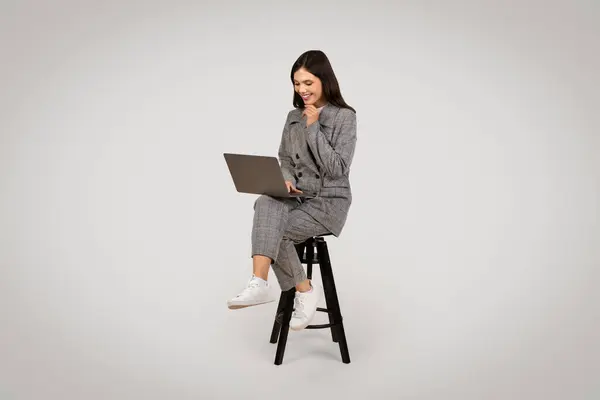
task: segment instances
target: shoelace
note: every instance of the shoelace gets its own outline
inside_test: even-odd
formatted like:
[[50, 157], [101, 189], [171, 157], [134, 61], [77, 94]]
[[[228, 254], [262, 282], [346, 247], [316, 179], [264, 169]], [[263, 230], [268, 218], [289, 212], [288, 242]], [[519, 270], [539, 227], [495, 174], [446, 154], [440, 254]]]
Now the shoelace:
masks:
[[237, 296], [235, 297], [242, 297], [246, 295], [253, 289], [259, 286], [258, 282], [256, 280], [252, 279], [251, 278], [247, 285], [247, 287]]
[[300, 296], [296, 296], [294, 300], [294, 310], [292, 316], [294, 318], [304, 318], [307, 316], [304, 312], [304, 297]]

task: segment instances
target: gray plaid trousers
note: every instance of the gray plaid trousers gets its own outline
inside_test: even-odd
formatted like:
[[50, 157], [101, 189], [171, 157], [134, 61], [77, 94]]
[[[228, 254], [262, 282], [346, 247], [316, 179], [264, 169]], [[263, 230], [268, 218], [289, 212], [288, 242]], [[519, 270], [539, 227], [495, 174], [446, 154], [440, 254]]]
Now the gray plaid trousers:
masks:
[[296, 198], [274, 198], [263, 194], [254, 202], [254, 214], [252, 230], [252, 256], [261, 255], [271, 258], [273, 270], [282, 290], [290, 290], [299, 283], [307, 279], [306, 274], [298, 256], [294, 245], [302, 242], [312, 237], [329, 233], [327, 229], [307, 212], [307, 202]]

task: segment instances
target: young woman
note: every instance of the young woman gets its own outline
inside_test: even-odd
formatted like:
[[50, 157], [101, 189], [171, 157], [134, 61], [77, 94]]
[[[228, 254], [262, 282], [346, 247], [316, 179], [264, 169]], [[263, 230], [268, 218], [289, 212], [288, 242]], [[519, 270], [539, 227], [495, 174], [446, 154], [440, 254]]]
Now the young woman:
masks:
[[321, 291], [320, 286], [308, 280], [294, 246], [312, 237], [330, 233], [337, 237], [343, 229], [352, 200], [349, 175], [357, 138], [356, 131], [356, 111], [343, 100], [337, 79], [327, 57], [322, 51], [312, 50], [301, 55], [294, 64], [291, 71], [291, 78], [294, 88], [293, 103], [294, 109], [289, 112], [284, 127], [278, 154], [288, 191], [305, 193], [303, 198], [275, 198], [264, 195], [259, 197], [254, 204], [252, 241], [253, 274], [246, 287], [240, 294], [228, 301], [228, 308], [235, 309], [267, 303], [275, 300], [269, 296], [268, 274], [271, 264], [282, 291], [296, 288], [294, 307], [290, 328], [294, 330], [305, 329], [315, 314]]

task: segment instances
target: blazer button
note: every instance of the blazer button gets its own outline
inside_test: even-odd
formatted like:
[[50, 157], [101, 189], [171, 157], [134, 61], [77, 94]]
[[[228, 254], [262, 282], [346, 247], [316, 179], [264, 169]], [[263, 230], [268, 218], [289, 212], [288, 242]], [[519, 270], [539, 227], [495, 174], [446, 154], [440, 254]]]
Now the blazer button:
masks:
[[296, 159], [299, 159], [300, 158], [298, 154], [296, 153], [295, 157], [296, 155]]
[[298, 177], [302, 177], [302, 172], [299, 172], [298, 175]]

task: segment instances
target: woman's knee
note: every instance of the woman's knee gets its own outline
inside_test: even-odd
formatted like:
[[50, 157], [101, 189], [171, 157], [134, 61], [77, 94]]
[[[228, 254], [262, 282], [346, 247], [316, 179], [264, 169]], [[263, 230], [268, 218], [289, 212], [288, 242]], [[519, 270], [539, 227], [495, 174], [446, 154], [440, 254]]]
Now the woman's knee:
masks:
[[259, 208], [269, 208], [274, 206], [275, 205], [282, 205], [281, 200], [275, 198], [268, 195], [261, 195], [255, 200], [253, 208], [256, 210]]

